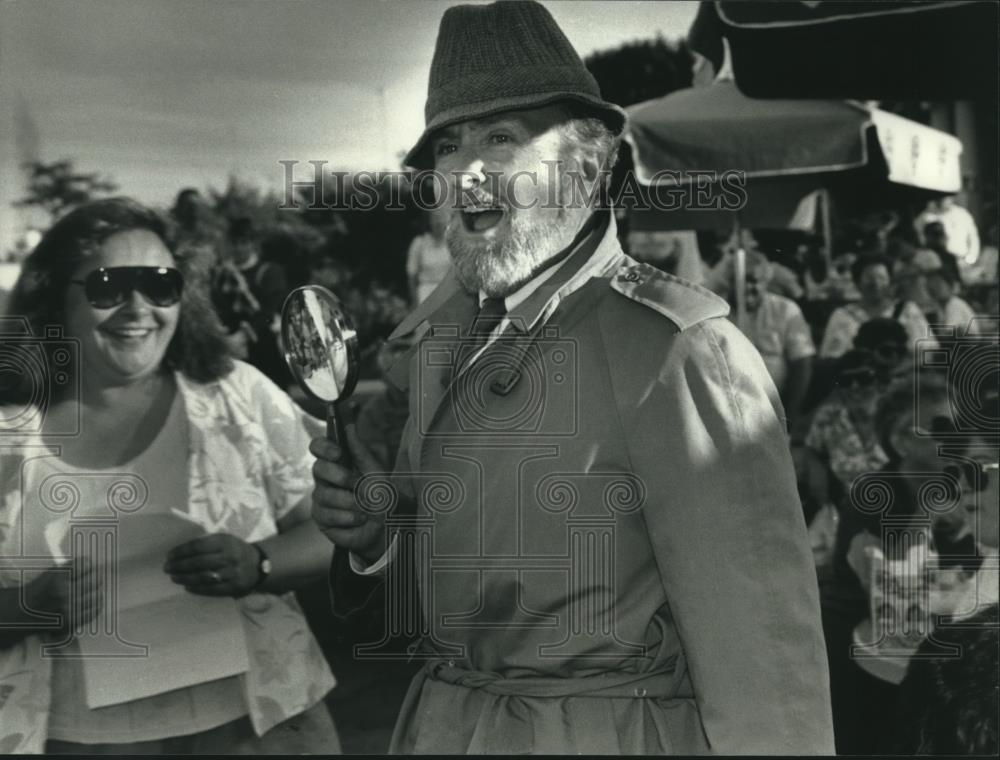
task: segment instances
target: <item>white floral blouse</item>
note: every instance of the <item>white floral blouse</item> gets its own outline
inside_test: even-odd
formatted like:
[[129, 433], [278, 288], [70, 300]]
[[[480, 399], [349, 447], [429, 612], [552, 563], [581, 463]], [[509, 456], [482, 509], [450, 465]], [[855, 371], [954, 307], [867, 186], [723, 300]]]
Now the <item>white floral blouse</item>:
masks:
[[[190, 443], [187, 465], [190, 516], [209, 532], [227, 532], [249, 541], [260, 541], [278, 533], [276, 521], [289, 512], [309, 494], [313, 486], [308, 440], [322, 432], [320, 423], [302, 412], [287, 395], [253, 367], [237, 361], [234, 371], [217, 381], [201, 384], [176, 376], [187, 419]], [[336, 682], [294, 596], [253, 593], [238, 600], [249, 652], [250, 670], [241, 677], [249, 716], [258, 735], [319, 702]], [[44, 752], [51, 697], [52, 660], [41, 656], [42, 635], [32, 635], [0, 653], [0, 754]], [[39, 434], [13, 434], [0, 429], [0, 587], [22, 586], [25, 563], [22, 556], [20, 480], [21, 462], [48, 449]], [[17, 415], [0, 415], [0, 421], [15, 419]]]

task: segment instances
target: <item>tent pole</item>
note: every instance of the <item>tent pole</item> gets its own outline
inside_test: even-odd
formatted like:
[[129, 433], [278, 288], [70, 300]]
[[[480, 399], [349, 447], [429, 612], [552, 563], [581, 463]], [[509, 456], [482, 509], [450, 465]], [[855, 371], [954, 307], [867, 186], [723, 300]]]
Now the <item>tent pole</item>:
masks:
[[833, 250], [830, 199], [830, 194], [828, 189], [824, 188], [821, 191], [821, 219], [823, 239], [823, 249], [828, 272], [832, 268]]
[[738, 212], [734, 218], [734, 233], [736, 240], [736, 248], [734, 256], [734, 269], [736, 304], [736, 323], [739, 329], [745, 333], [746, 307], [746, 253], [743, 243], [742, 229]]

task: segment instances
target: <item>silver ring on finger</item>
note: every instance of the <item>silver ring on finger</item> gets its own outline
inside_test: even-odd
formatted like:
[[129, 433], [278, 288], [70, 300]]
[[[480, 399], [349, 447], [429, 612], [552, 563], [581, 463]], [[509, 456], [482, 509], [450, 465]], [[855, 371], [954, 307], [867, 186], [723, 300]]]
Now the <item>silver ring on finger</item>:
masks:
[[216, 571], [210, 571], [208, 574], [210, 581], [215, 584], [218, 584], [222, 582], [222, 578], [221, 574]]

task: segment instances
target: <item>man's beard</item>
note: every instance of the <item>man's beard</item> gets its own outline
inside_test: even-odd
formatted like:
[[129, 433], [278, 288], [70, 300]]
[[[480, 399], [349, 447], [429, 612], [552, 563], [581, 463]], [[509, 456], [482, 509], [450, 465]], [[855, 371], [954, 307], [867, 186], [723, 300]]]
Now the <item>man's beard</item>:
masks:
[[544, 262], [554, 256], [573, 239], [576, 229], [568, 229], [572, 216], [560, 208], [554, 220], [536, 217], [526, 218], [509, 208], [504, 212], [509, 216], [510, 226], [508, 234], [486, 241], [472, 241], [461, 233], [461, 221], [457, 220], [447, 229], [446, 240], [458, 280], [467, 291], [475, 293], [481, 291], [490, 297], [505, 297], [529, 280]]

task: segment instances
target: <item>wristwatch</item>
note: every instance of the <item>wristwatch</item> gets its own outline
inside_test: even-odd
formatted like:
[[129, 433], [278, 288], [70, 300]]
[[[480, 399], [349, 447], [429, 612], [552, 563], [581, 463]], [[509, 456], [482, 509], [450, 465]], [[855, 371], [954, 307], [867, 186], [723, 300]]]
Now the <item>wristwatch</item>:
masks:
[[273, 569], [272, 562], [263, 548], [260, 544], [252, 544], [257, 551], [259, 556], [257, 570], [258, 568], [258, 579], [252, 590], [259, 589], [270, 575]]

